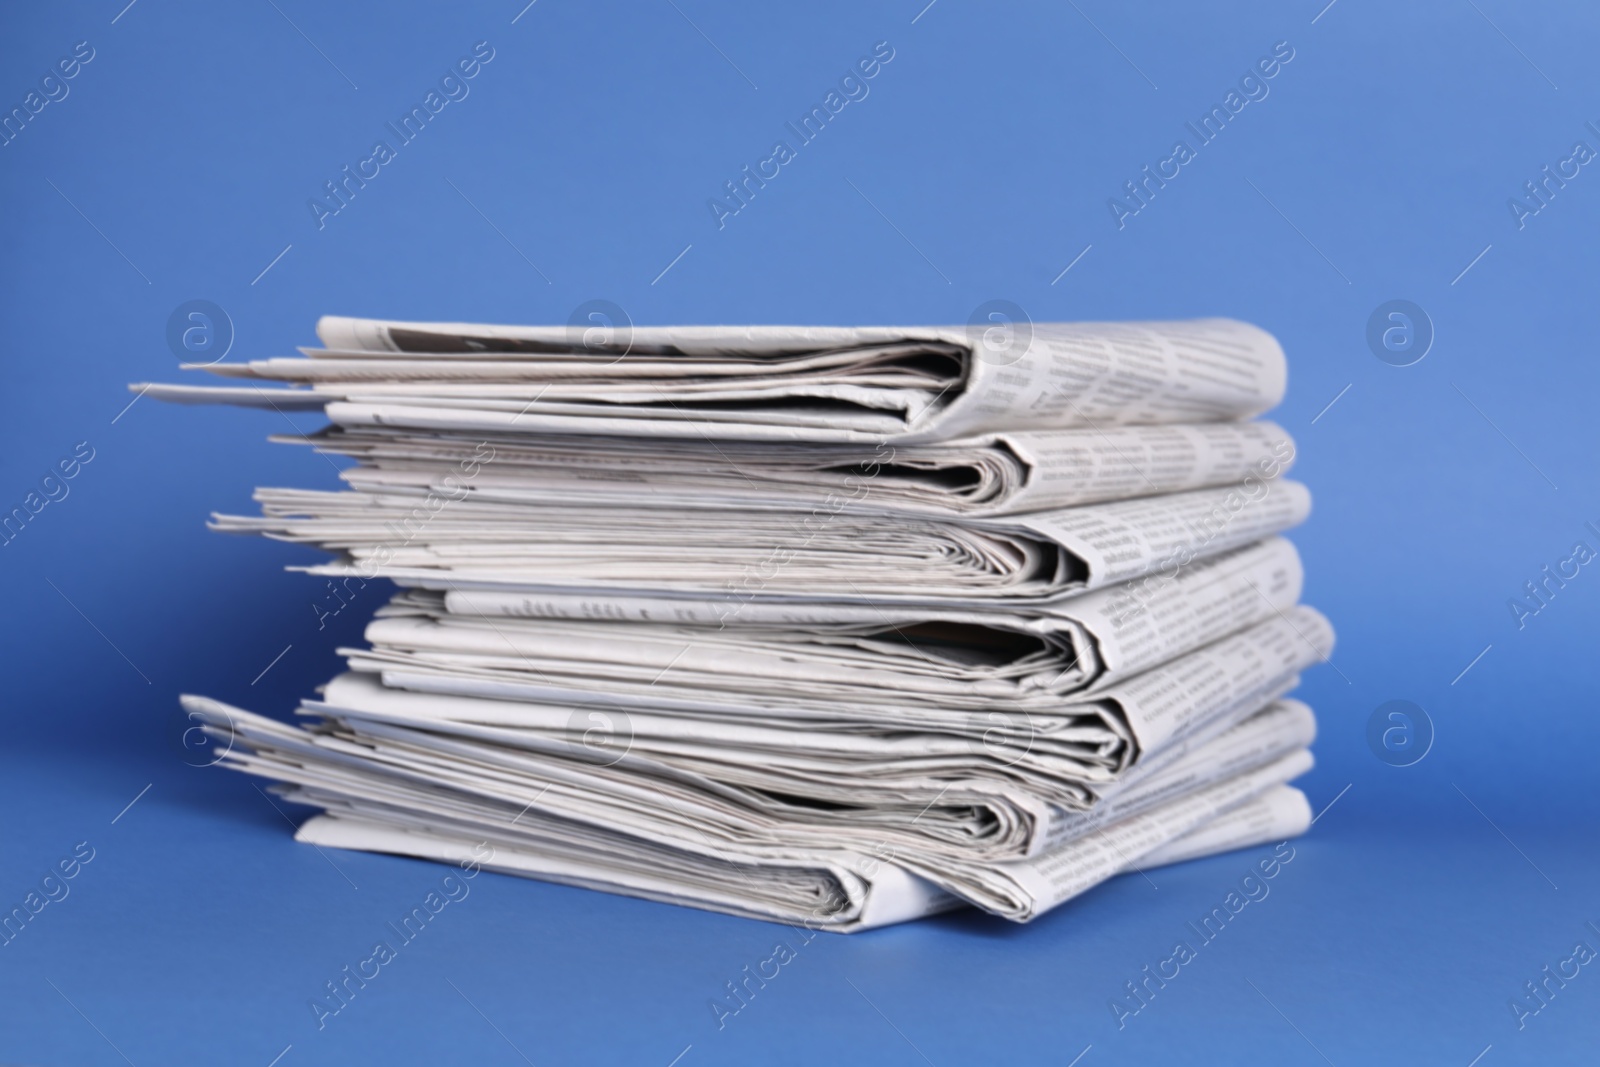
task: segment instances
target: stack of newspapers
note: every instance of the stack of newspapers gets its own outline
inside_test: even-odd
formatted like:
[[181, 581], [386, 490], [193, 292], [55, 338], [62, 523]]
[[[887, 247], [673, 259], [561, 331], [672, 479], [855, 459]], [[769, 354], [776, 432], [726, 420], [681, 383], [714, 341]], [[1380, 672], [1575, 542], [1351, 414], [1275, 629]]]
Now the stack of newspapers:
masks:
[[287, 799], [322, 810], [297, 831], [304, 842], [461, 862], [576, 886], [847, 932], [969, 905], [1024, 922], [1115, 875], [1300, 834], [1311, 821], [1305, 797], [1287, 783], [1311, 767], [1312, 711], [1284, 694], [1333, 648], [1327, 620], [1298, 602], [1303, 578], [1295, 548], [1277, 535], [1307, 517], [1308, 491], [1285, 477], [1295, 445], [1277, 424], [1247, 420], [1278, 403], [1286, 382], [1284, 355], [1270, 334], [1235, 320], [1034, 325], [1028, 331], [955, 328], [657, 327], [605, 332], [324, 318], [303, 356], [204, 367], [230, 384], [133, 386], [165, 400], [325, 412], [326, 429], [285, 439], [346, 460], [343, 492], [261, 488], [258, 517], [213, 516], [214, 528], [323, 547], [334, 560], [308, 568], [342, 602], [381, 578], [399, 587], [335, 677], [290, 725], [201, 697], [183, 697], [231, 767], [270, 779]]

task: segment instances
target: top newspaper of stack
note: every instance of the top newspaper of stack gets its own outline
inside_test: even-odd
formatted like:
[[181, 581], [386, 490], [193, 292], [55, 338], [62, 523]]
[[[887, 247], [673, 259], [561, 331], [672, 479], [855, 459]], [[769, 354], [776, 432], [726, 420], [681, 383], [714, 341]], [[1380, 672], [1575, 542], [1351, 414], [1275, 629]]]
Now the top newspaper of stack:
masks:
[[251, 384], [217, 387], [141, 384], [132, 387], [165, 400], [325, 411], [335, 425], [478, 433], [555, 433], [821, 442], [940, 441], [1003, 430], [1220, 422], [1248, 418], [1275, 406], [1285, 392], [1286, 368], [1281, 346], [1265, 330], [1227, 318], [1141, 323], [1019, 323], [940, 327], [678, 326], [599, 332], [576, 326], [521, 327], [323, 317], [316, 328], [325, 349], [302, 349], [303, 356], [206, 365], [202, 369]]

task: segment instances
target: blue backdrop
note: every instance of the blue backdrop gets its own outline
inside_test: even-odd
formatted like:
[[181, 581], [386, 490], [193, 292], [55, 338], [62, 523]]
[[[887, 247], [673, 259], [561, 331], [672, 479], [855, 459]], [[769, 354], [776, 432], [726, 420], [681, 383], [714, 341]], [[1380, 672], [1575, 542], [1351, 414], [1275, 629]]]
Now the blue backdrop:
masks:
[[[42, 505], [0, 547], [7, 630], [0, 903], [9, 911], [54, 870], [74, 875], [0, 952], [0, 1059], [45, 1064], [445, 1062], [812, 1063], [824, 1057], [882, 1063], [1576, 1063], [1600, 1038], [1600, 918], [1594, 637], [1600, 614], [1600, 480], [1595, 471], [1594, 237], [1600, 217], [1600, 81], [1591, 54], [1600, 16], [1575, 2], [1525, 10], [1505, 0], [1176, 5], [928, 3], [757, 5], [698, 0], [320, 6], [303, 0], [77, 0], [12, 7], [0, 43], [6, 352], [0, 506]], [[309, 551], [206, 533], [208, 511], [249, 511], [255, 485], [334, 486], [329, 463], [263, 439], [290, 429], [279, 415], [130, 402], [126, 381], [178, 378], [168, 319], [188, 300], [212, 301], [231, 321], [233, 359], [290, 353], [322, 314], [557, 323], [588, 299], [614, 300], [638, 322], [961, 322], [984, 300], [1012, 299], [1037, 320], [1235, 315], [1272, 329], [1290, 355], [1290, 391], [1277, 416], [1295, 435], [1317, 510], [1295, 537], [1308, 565], [1307, 599], [1334, 619], [1341, 645], [1302, 687], [1323, 724], [1306, 790], [1323, 815], [1271, 889], [1121, 1027], [1109, 1006], [1260, 858], [1248, 852], [1116, 880], [1025, 928], [965, 914], [850, 938], [820, 936], [721, 1029], [707, 1003], [790, 932], [768, 925], [488, 874], [320, 1031], [307, 1002], [438, 882], [440, 868], [408, 860], [294, 845], [287, 820], [245, 777], [185, 765], [175, 695], [197, 691], [281, 716], [332, 673], [382, 595], [375, 586], [319, 630]], [[889, 57], [809, 144], [788, 130], [875, 49]], [[741, 203], [724, 188], [782, 141], [794, 155]], [[1386, 746], [1369, 742], [1369, 720], [1392, 699], [1418, 706]], [[407, 142], [391, 128], [433, 91], [439, 111]], [[363, 166], [381, 139], [391, 149], [336, 201], [324, 186]]]

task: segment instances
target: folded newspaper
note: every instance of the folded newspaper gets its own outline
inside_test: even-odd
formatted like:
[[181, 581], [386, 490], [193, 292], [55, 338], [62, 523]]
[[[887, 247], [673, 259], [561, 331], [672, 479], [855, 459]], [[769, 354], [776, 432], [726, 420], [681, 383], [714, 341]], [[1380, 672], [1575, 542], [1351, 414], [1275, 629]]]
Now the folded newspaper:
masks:
[[841, 696], [884, 706], [912, 697], [954, 711], [1024, 711], [1085, 690], [1095, 691], [1258, 624], [1281, 619], [1299, 602], [1303, 571], [1292, 543], [1274, 538], [1185, 567], [1170, 578], [1113, 587], [1037, 611], [981, 611], [874, 604], [833, 605], [747, 603], [732, 627], [720, 598], [605, 597], [485, 590], [415, 591], [396, 597], [365, 633], [373, 649], [348, 653], [383, 670], [461, 669], [542, 684], [571, 701], [618, 699], [641, 687], [656, 701], [679, 691], [698, 708], [720, 693], [724, 701], [773, 689], [832, 708]]
[[959, 328], [644, 327], [603, 341], [559, 327], [497, 327], [323, 318], [306, 356], [207, 368], [246, 385], [134, 387], [167, 400], [324, 409], [333, 426], [289, 441], [350, 459], [344, 492], [258, 489], [259, 517], [213, 515], [213, 528], [317, 545], [336, 558], [308, 569], [338, 598], [382, 577], [402, 587], [367, 628], [367, 646], [341, 650], [350, 668], [300, 707], [307, 724], [292, 726], [202, 697], [183, 698], [227, 766], [275, 780], [284, 796], [322, 811], [299, 829], [302, 841], [477, 864], [541, 879], [846, 932], [971, 905], [1024, 922], [1117, 874], [1294, 836], [1311, 822], [1305, 797], [1286, 783], [1311, 767], [1312, 711], [1285, 694], [1333, 648], [1328, 621], [1299, 602], [1301, 561], [1280, 533], [1306, 518], [1310, 494], [1285, 478], [1295, 443], [1274, 423], [1235, 421], [1268, 409], [1284, 391], [1284, 357], [1268, 334], [1233, 321], [1037, 326], [1003, 346]]
[[203, 370], [248, 383], [284, 383], [289, 389], [252, 384], [216, 387], [139, 384], [131, 388], [172, 401], [326, 410], [331, 421], [344, 427], [379, 426], [441, 431], [618, 434], [816, 441], [943, 440], [994, 431], [1130, 424], [1199, 423], [1245, 418], [1274, 407], [1285, 389], [1286, 365], [1278, 342], [1257, 327], [1227, 319], [1142, 323], [1031, 324], [1009, 328], [741, 326], [633, 327], [619, 333], [582, 328], [423, 323], [323, 317], [316, 328], [324, 348], [302, 349], [303, 356], [204, 366]]
[[1293, 439], [1276, 423], [1236, 423], [1111, 427], [1073, 430], [1016, 430], [939, 443], [858, 445], [796, 442], [781, 443], [695, 439], [534, 434], [442, 435], [384, 426], [331, 428], [307, 437], [274, 437], [277, 442], [310, 444], [323, 453], [356, 458], [361, 465], [343, 472], [351, 486], [376, 492], [471, 494], [518, 503], [601, 504], [621, 493], [652, 507], [699, 509], [731, 506], [791, 510], [833, 506], [953, 516], [1009, 515], [1274, 478], [1288, 469], [1296, 455]]
[[[649, 895], [669, 895], [734, 878], [761, 883], [760, 905], [737, 910], [846, 930], [908, 918], [959, 899], [1012, 919], [1028, 920], [1228, 810], [1307, 770], [1314, 723], [1305, 705], [1280, 699], [1301, 669], [1328, 655], [1332, 635], [1316, 613], [1297, 607], [1283, 619], [1259, 625], [1087, 698], [1059, 701], [1057, 709], [963, 727], [966, 717], [908, 703], [899, 717], [863, 709], [855, 723], [795, 715], [786, 707], [693, 715], [680, 710], [490, 698], [405, 689], [406, 680], [354, 672], [335, 679], [303, 711], [324, 721], [308, 732], [199, 698], [185, 698], [190, 711], [211, 728], [232, 766], [292, 784], [286, 795], [329, 812], [310, 832], [347, 842], [375, 822], [521, 858], [515, 868], [559, 876], [563, 866], [539, 864], [576, 852], [656, 880]], [[868, 906], [884, 884], [894, 905]]]
[[308, 569], [337, 577], [389, 577], [402, 584], [448, 589], [483, 588], [701, 596], [721, 592], [730, 600], [855, 602], [987, 606], [1052, 603], [1084, 592], [1160, 572], [1271, 536], [1304, 520], [1310, 509], [1309, 494], [1300, 482], [1259, 480], [1252, 486], [1223, 487], [997, 518], [965, 519], [855, 512], [846, 510], [682, 509], [644, 506], [621, 491], [604, 503], [577, 506], [512, 502], [473, 492], [453, 501], [427, 492], [259, 490], [262, 517], [213, 516], [213, 528], [317, 545], [341, 554], [340, 562]]
[[1024, 922], [1121, 871], [1291, 836], [1304, 831], [1310, 818], [1303, 796], [1280, 786], [1310, 767], [1311, 715], [1304, 706], [1289, 701], [1270, 705], [1183, 760], [1129, 783], [1112, 818], [1063, 827], [1058, 841], [1036, 855], [1001, 861], [966, 847], [955, 828], [920, 827], [914, 808], [816, 809], [724, 783], [673, 762], [625, 753], [613, 763], [583, 763], [581, 742], [462, 722], [443, 732], [402, 716], [369, 716], [341, 708], [313, 730], [295, 728], [202, 698], [185, 698], [186, 708], [231, 747], [226, 763], [288, 784], [284, 797], [325, 810], [296, 835], [312, 843], [456, 860], [473, 854], [488, 868], [844, 932], [913, 919], [967, 903]]

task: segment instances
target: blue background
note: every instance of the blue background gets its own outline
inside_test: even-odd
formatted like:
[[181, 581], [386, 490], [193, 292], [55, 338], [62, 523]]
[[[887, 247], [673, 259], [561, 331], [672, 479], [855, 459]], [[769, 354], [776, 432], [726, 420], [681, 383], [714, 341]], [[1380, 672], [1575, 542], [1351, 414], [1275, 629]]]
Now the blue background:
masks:
[[[1600, 121], [1592, 7], [1485, 0], [1190, 5], [937, 3], [763, 5], [696, 0], [378, 5], [78, 1], [11, 9], [0, 45], [0, 104], [13, 108], [54, 61], [87, 38], [96, 56], [0, 155], [6, 352], [0, 502], [9, 510], [80, 440], [96, 457], [0, 554], [6, 622], [0, 900], [8, 910], [81, 840], [96, 856], [0, 956], [0, 1059], [41, 1064], [451, 1062], [805, 1063], [825, 1057], [881, 1063], [1426, 1063], [1594, 1062], [1600, 1018], [1600, 968], [1587, 967], [1519, 1031], [1508, 1000], [1581, 941], [1600, 949], [1595, 710], [1600, 574], [1587, 567], [1521, 628], [1506, 603], [1598, 521], [1594, 288], [1600, 176], [1583, 169], [1520, 229], [1506, 202]], [[1236, 315], [1273, 330], [1290, 355], [1290, 392], [1276, 415], [1296, 436], [1317, 512], [1296, 537], [1308, 567], [1307, 599], [1335, 620], [1341, 645], [1301, 690], [1320, 712], [1319, 767], [1301, 783], [1323, 816], [1271, 889], [1120, 1031], [1106, 1004], [1215, 905], [1264, 849], [1118, 879], [1024, 928], [965, 914], [849, 938], [821, 936], [720, 1031], [707, 1002], [787, 931], [765, 924], [486, 874], [320, 1033], [306, 1003], [438, 882], [442, 868], [411, 860], [309, 849], [245, 777], [185, 765], [175, 695], [194, 691], [280, 715], [332, 673], [382, 595], [375, 587], [318, 630], [315, 579], [282, 571], [313, 553], [204, 531], [208, 511], [249, 512], [255, 485], [334, 486], [334, 470], [307, 450], [266, 445], [279, 415], [133, 403], [125, 382], [179, 379], [165, 323], [184, 300], [214, 300], [232, 317], [235, 359], [291, 353], [321, 314], [556, 323], [590, 298], [616, 301], [638, 322], [960, 322], [987, 299], [1015, 300], [1036, 320]], [[496, 51], [470, 88], [320, 231], [305, 204], [482, 39]], [[883, 39], [896, 55], [855, 102], [720, 231], [705, 203]], [[1229, 127], [1119, 231], [1106, 204], [1282, 39], [1295, 56]], [[1368, 349], [1367, 318], [1391, 298], [1422, 305], [1437, 336], [1420, 363], [1395, 368]], [[1368, 716], [1394, 698], [1424, 707], [1437, 735], [1425, 759], [1397, 769], [1368, 748]]]

